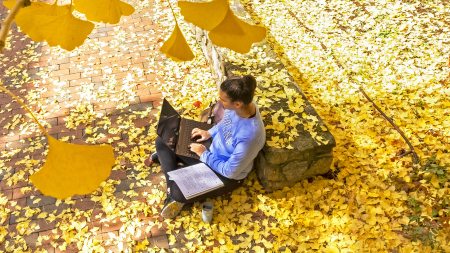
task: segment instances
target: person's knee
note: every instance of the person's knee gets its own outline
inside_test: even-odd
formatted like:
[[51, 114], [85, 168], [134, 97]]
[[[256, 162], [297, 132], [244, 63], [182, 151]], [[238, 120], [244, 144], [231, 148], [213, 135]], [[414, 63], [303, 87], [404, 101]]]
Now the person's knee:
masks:
[[158, 136], [155, 141], [155, 144], [156, 150], [163, 148], [165, 144], [162, 139], [163, 138], [161, 138]]

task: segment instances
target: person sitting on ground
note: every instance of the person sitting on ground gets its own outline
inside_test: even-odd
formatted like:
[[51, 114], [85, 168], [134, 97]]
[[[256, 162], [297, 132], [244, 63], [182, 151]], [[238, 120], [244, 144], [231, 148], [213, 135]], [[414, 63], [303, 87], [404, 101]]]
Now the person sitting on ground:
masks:
[[[190, 150], [200, 156], [200, 161], [193, 162], [179, 157], [164, 143], [159, 136], [156, 140], [156, 151], [146, 161], [146, 165], [150, 166], [153, 162], [159, 162], [166, 179], [168, 194], [161, 215], [165, 218], [173, 218], [177, 216], [185, 204], [219, 196], [229, 193], [240, 186], [252, 169], [255, 158], [264, 145], [266, 140], [265, 130], [259, 110], [253, 100], [256, 84], [255, 78], [250, 75], [236, 77], [225, 80], [220, 86], [219, 98], [225, 110], [222, 120], [208, 131], [196, 128], [192, 129], [192, 138], [199, 138], [196, 142], [201, 142], [212, 138], [212, 143], [209, 150], [203, 145], [199, 143], [190, 143]], [[224, 183], [223, 187], [188, 200], [184, 196], [175, 182], [169, 179], [168, 172], [178, 169], [179, 161], [187, 165], [192, 165], [201, 161], [210, 167]]]

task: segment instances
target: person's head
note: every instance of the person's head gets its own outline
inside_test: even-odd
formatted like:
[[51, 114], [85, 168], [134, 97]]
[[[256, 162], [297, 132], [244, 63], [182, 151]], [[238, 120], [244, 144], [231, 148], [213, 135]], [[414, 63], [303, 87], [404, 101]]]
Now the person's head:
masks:
[[250, 75], [246, 75], [242, 77], [236, 77], [230, 78], [222, 82], [220, 86], [219, 97], [225, 109], [230, 109], [239, 108], [247, 105], [252, 102], [256, 87], [256, 81], [254, 77]]

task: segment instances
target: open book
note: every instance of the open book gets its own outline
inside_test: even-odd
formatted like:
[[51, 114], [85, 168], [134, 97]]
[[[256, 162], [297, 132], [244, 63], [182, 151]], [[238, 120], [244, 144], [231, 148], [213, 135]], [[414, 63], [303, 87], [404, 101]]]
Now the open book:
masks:
[[168, 172], [169, 179], [175, 181], [182, 192], [186, 199], [190, 199], [219, 188], [224, 186], [224, 183], [220, 179], [206, 164], [202, 163], [197, 164], [193, 165]]

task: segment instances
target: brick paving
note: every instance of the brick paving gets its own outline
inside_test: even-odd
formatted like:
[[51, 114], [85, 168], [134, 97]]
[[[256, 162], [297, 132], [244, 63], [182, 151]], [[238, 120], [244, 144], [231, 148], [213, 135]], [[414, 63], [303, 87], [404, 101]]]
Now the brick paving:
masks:
[[[39, 102], [30, 105], [31, 109], [41, 115], [41, 120], [47, 122], [48, 134], [58, 138], [70, 136], [72, 143], [85, 143], [87, 138], [86, 125], [81, 125], [74, 129], [67, 128], [66, 121], [70, 112], [82, 98], [80, 91], [85, 84], [100, 87], [109, 81], [104, 77], [114, 75], [117, 80], [124, 78], [132, 71], [138, 69], [145, 70], [135, 81], [139, 84], [132, 91], [133, 96], [128, 98], [129, 106], [123, 109], [116, 108], [121, 101], [102, 100], [92, 100], [93, 111], [103, 113], [113, 121], [120, 116], [136, 110], [141, 111], [152, 107], [152, 113], [156, 112], [156, 107], [161, 103], [161, 94], [156, 81], [158, 75], [145, 71], [151, 65], [150, 60], [160, 60], [155, 47], [156, 35], [147, 32], [158, 29], [149, 15], [140, 15], [152, 11], [144, 8], [129, 17], [123, 18], [118, 25], [98, 25], [88, 39], [96, 42], [101, 48], [84, 48], [80, 54], [65, 53], [64, 56], [56, 55], [44, 42], [31, 49], [27, 46], [32, 42], [13, 27], [14, 44], [12, 49], [6, 51], [2, 57], [16, 60], [0, 61], [0, 72], [4, 85], [20, 97], [24, 97], [34, 90], [39, 92]], [[123, 223], [120, 219], [109, 222], [102, 221], [98, 216], [104, 212], [98, 203], [91, 200], [91, 196], [75, 196], [73, 204], [58, 203], [54, 198], [44, 196], [26, 180], [21, 180], [11, 185], [6, 184], [6, 175], [17, 173], [27, 167], [19, 161], [30, 160], [37, 161], [33, 167], [38, 168], [46, 147], [46, 142], [39, 132], [23, 133], [7, 129], [6, 125], [12, 122], [16, 114], [25, 115], [25, 111], [6, 94], [0, 93], [0, 153], [7, 154], [0, 157], [0, 166], [4, 166], [0, 171], [0, 192], [9, 200], [5, 207], [12, 210], [14, 206], [39, 208], [43, 212], [59, 214], [72, 209], [88, 211], [91, 215], [87, 224], [89, 228], [99, 228], [98, 238], [106, 240], [113, 234], [117, 236]], [[13, 243], [13, 235], [18, 233], [20, 222], [27, 219], [38, 225], [31, 234], [22, 236], [29, 250], [44, 249], [51, 253], [63, 251], [51, 244], [53, 233], [59, 225], [58, 221], [49, 222], [44, 218], [39, 218], [34, 215], [30, 218], [26, 218], [25, 210], [18, 213], [10, 213], [1, 225], [7, 229], [6, 239], [2, 243], [0, 234], [0, 251], [5, 250], [6, 242]], [[146, 238], [155, 245], [162, 248], [168, 248], [168, 242], [165, 230], [152, 227], [146, 232], [146, 227], [141, 227], [135, 239], [140, 240]], [[126, 199], [122, 191], [129, 189], [131, 184], [136, 184], [136, 179], [127, 178], [134, 170], [113, 170], [109, 178], [120, 181], [114, 193], [117, 198]], [[30, 77], [24, 84], [15, 85], [10, 75], [11, 66], [19, 68]], [[143, 35], [148, 37], [127, 38], [127, 47], [123, 47], [115, 40], [122, 31], [132, 34]], [[155, 119], [150, 115], [133, 121], [136, 128], [147, 128]], [[24, 51], [34, 51], [29, 53], [40, 57], [30, 59], [25, 66], [21, 66], [19, 57], [13, 55]], [[36, 245], [37, 237], [47, 236], [51, 238], [41, 246]], [[70, 243], [64, 252], [78, 252], [77, 245]], [[151, 181], [157, 185], [161, 179], [159, 175], [152, 175]], [[117, 252], [118, 247], [105, 245], [105, 249]], [[133, 188], [138, 192], [144, 192], [151, 189], [145, 186], [140, 189]], [[6, 10], [0, 6], [0, 17], [4, 19]], [[136, 201], [145, 201], [143, 195], [132, 197]], [[151, 221], [152, 217], [141, 216], [141, 221]], [[63, 239], [59, 238], [52, 242], [59, 244]], [[39, 147], [32, 147], [36, 143], [42, 143]], [[54, 84], [62, 84], [59, 90]], [[126, 48], [138, 48], [132, 51]], [[128, 138], [122, 135], [120, 140]], [[1, 160], [5, 161], [5, 165], [1, 165]]]

